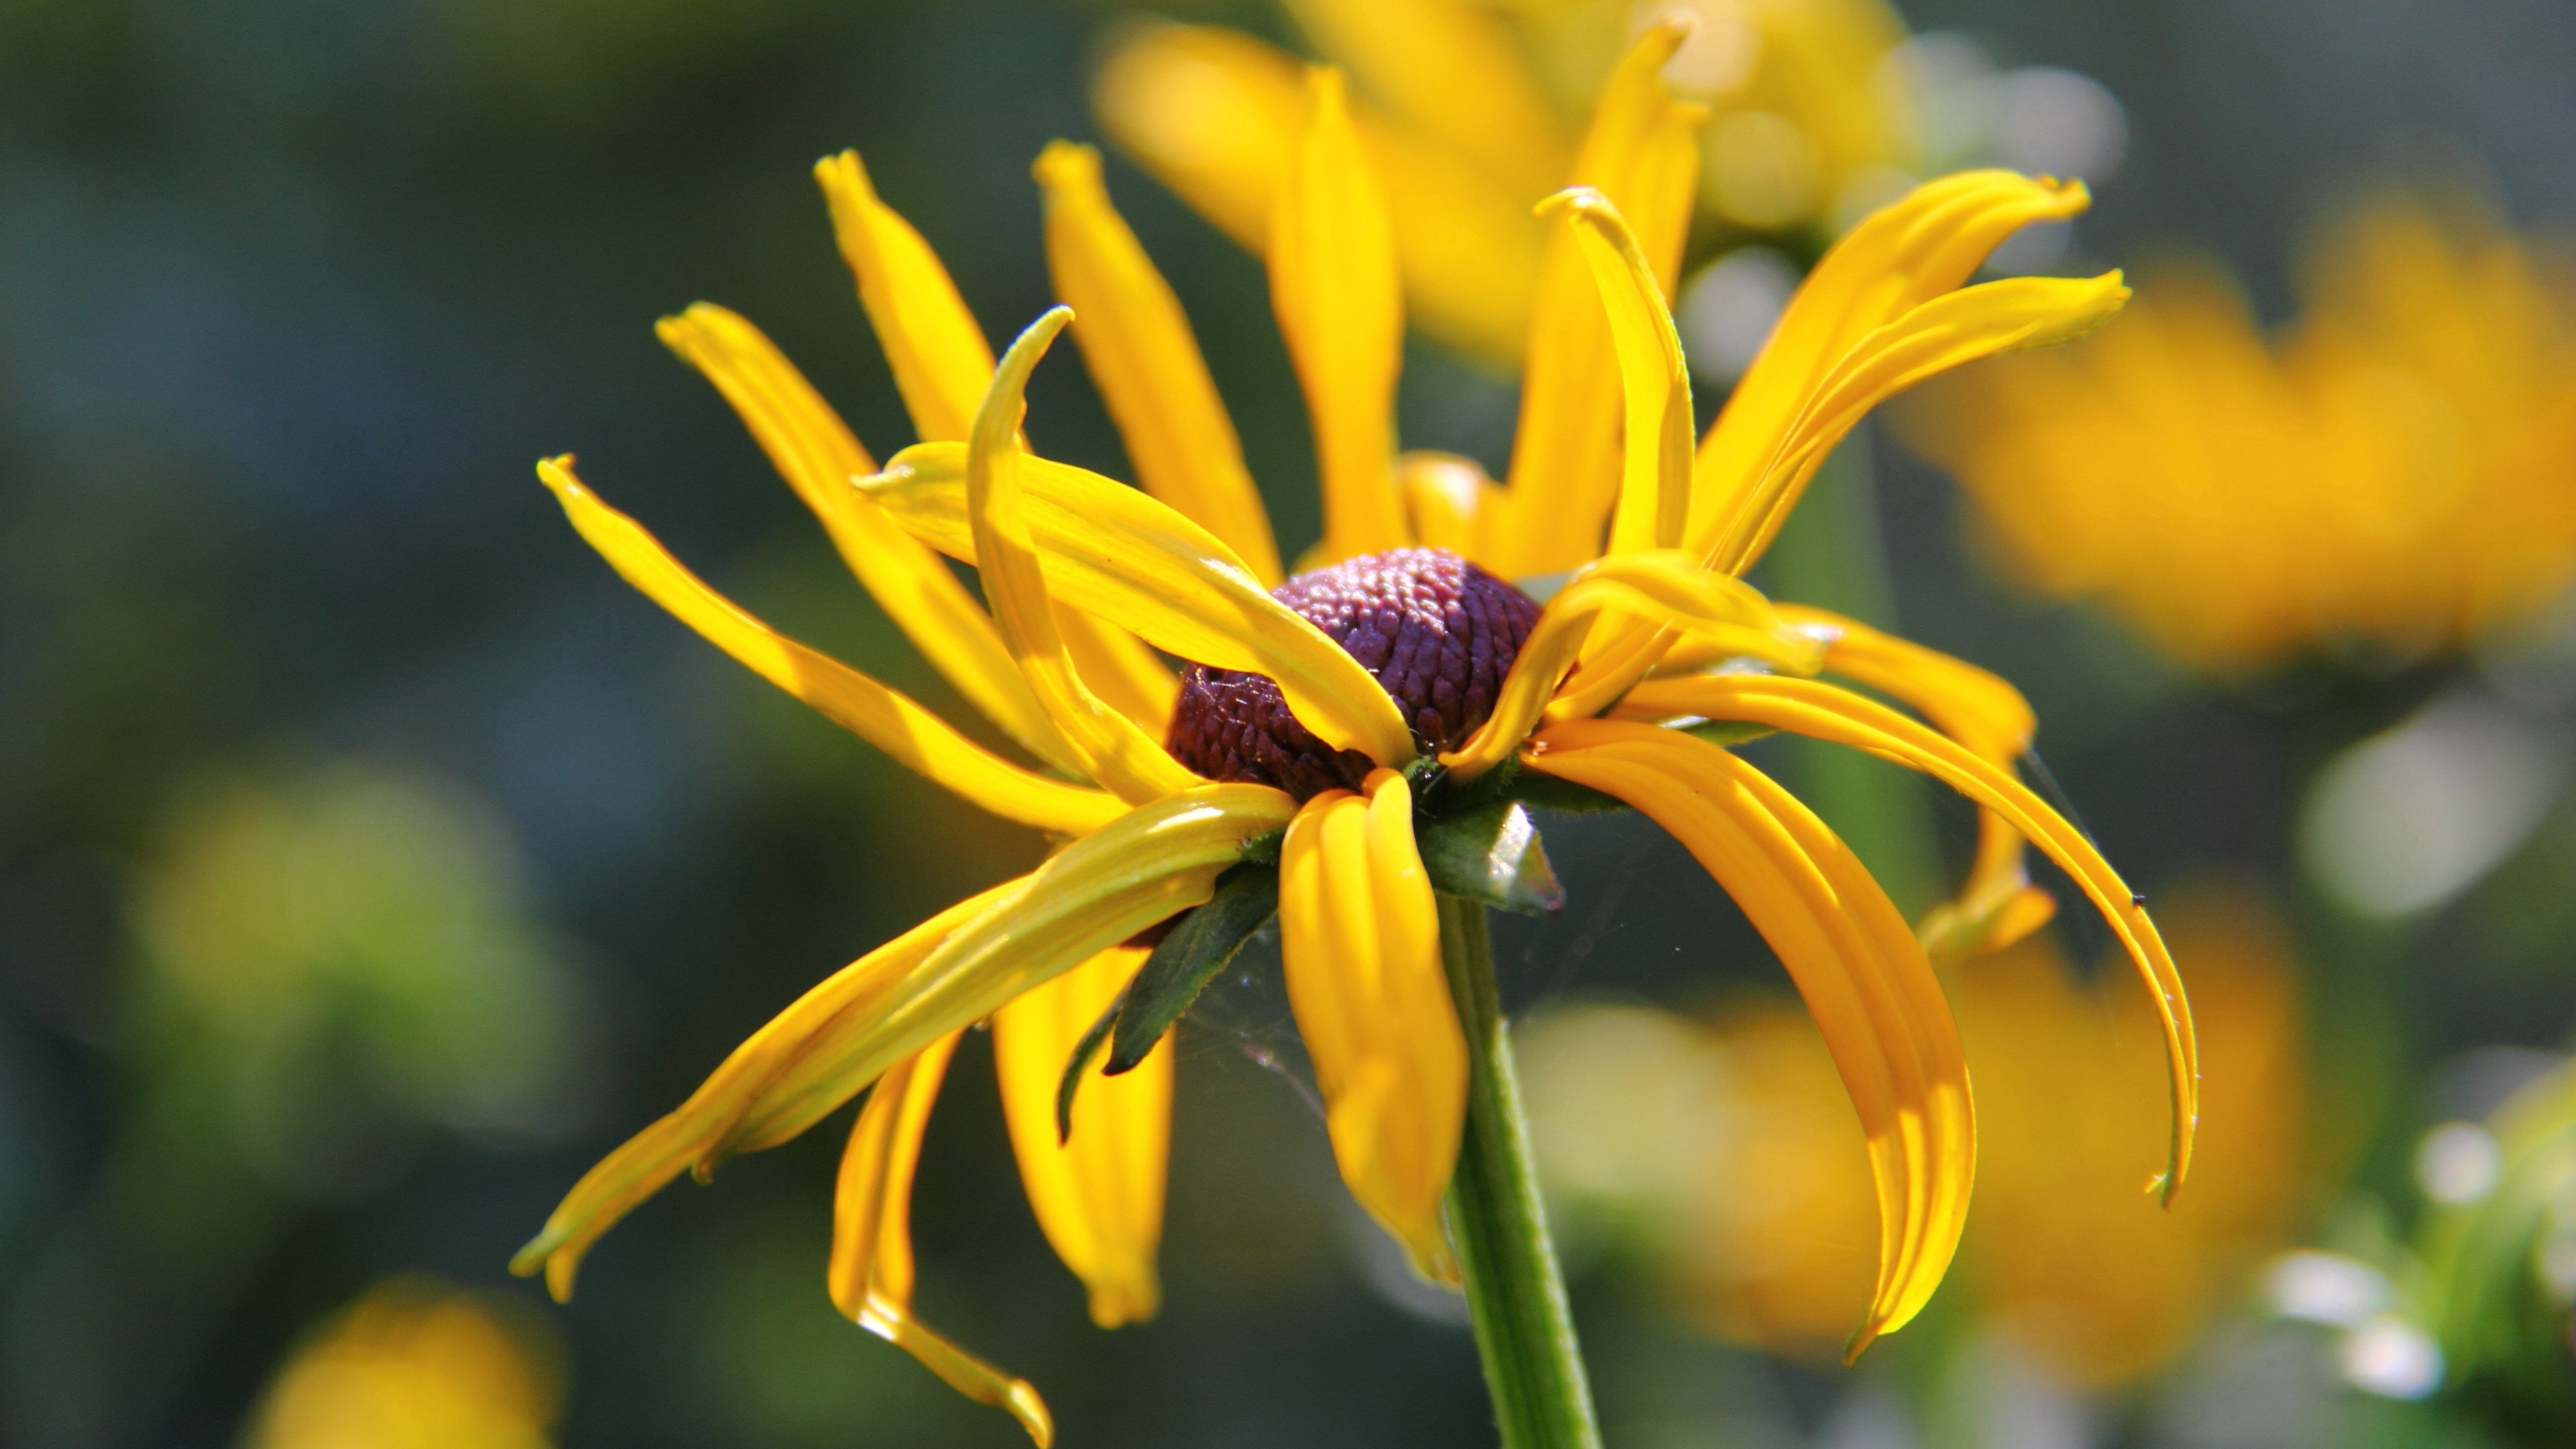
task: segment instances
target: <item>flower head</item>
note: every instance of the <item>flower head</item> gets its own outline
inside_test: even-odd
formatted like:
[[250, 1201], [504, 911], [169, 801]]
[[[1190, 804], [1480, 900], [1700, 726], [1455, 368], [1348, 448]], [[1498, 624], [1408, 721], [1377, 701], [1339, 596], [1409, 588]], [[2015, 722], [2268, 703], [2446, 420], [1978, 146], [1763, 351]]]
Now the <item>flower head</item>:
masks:
[[[1826, 615], [1774, 606], [1741, 580], [1826, 452], [1875, 402], [1958, 362], [2081, 333], [2121, 304], [2119, 277], [1960, 283], [2021, 222], [2081, 208], [2082, 190], [1990, 171], [1935, 182], [1862, 226], [1824, 262], [1706, 439], [1693, 446], [1690, 390], [1665, 300], [1690, 202], [1691, 116], [1659, 78], [1677, 35], [1656, 29], [1622, 66], [1577, 164], [1578, 184], [1546, 204], [1562, 235], [1542, 280], [1514, 483], [1499, 486], [1463, 460], [1396, 453], [1391, 408], [1404, 316], [1383, 192], [1333, 71], [1313, 71], [1270, 221], [1271, 292], [1316, 432], [1325, 536], [1286, 582], [1245, 461], [1180, 308], [1108, 201], [1093, 154], [1058, 143], [1038, 161], [1058, 306], [994, 359], [927, 245], [872, 190], [854, 154], [818, 168], [861, 293], [922, 439], [880, 467], [748, 322], [702, 303], [663, 330], [726, 393], [889, 613], [1034, 761], [1007, 761], [878, 682], [775, 633], [715, 594], [555, 459], [539, 470], [582, 532], [628, 579], [754, 670], [970, 801], [1057, 838], [1042, 867], [951, 908], [824, 981], [740, 1047], [689, 1101], [592, 1169], [516, 1262], [567, 1293], [580, 1255], [619, 1216], [679, 1173], [790, 1139], [873, 1084], [843, 1163], [830, 1286], [843, 1310], [1048, 1439], [1035, 1391], [932, 1334], [913, 1317], [905, 1198], [922, 1129], [958, 1033], [990, 1017], [1013, 1139], [1036, 1216], [1107, 1326], [1151, 1312], [1171, 1095], [1165, 1029], [1188, 997], [1165, 949], [1221, 953], [1277, 910], [1287, 988], [1346, 1185], [1429, 1279], [1458, 1280], [1439, 1205], [1458, 1154], [1468, 1056], [1441, 959], [1435, 890], [1523, 904], [1548, 894], [1490, 874], [1512, 851], [1442, 847], [1481, 820], [1489, 842], [1530, 839], [1519, 794], [1575, 785], [1636, 807], [1674, 832], [1753, 916], [1810, 1002], [1864, 1121], [1883, 1222], [1881, 1277], [1853, 1350], [1919, 1310], [1955, 1246], [1975, 1155], [1964, 1062], [1927, 950], [1853, 856], [1802, 803], [1740, 758], [1679, 724], [1812, 732], [1943, 777], [1987, 811], [1977, 873], [1934, 937], [1945, 952], [2007, 940], [2047, 914], [2020, 871], [2025, 838], [2060, 862], [2103, 910], [2151, 983], [2170, 1046], [2175, 1126], [2165, 1182], [2188, 1161], [2196, 1068], [2180, 982], [2143, 909], [2086, 841], [2011, 775], [2031, 724], [2017, 693], [1984, 672]], [[1068, 324], [1127, 443], [1142, 489], [1042, 457], [1022, 436], [1024, 384]], [[1831, 672], [1922, 709], [1932, 726], [1817, 677]], [[969, 601], [936, 554], [976, 566], [990, 613]], [[1542, 608], [1503, 580], [1568, 571]], [[1149, 956], [1141, 936], [1191, 912]], [[1088, 1071], [1106, 1035], [1112, 1076]]]

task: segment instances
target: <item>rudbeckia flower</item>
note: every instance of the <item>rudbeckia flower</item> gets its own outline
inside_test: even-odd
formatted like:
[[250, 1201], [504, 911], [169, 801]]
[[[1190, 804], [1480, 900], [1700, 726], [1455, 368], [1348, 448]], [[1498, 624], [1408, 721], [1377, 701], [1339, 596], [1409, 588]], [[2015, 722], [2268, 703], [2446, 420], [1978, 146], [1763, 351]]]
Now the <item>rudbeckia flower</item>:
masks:
[[[1269, 249], [1273, 301], [1314, 423], [1326, 526], [1290, 579], [1187, 320], [1106, 195], [1095, 153], [1058, 142], [1037, 163], [1059, 306], [994, 359], [935, 256], [844, 153], [817, 168], [843, 247], [921, 439], [881, 467], [748, 321], [705, 304], [663, 324], [663, 337], [721, 388], [890, 616], [1029, 756], [1006, 760], [886, 686], [773, 631], [711, 590], [556, 459], [539, 468], [578, 529], [628, 580], [743, 663], [934, 781], [1057, 842], [1041, 867], [951, 907], [820, 983], [740, 1047], [688, 1101], [593, 1168], [515, 1262], [567, 1294], [582, 1254], [617, 1218], [678, 1175], [793, 1138], [872, 1085], [841, 1170], [829, 1286], [843, 1311], [1048, 1439], [1036, 1392], [929, 1331], [913, 1316], [906, 1198], [926, 1118], [960, 1032], [990, 1020], [1007, 1116], [1033, 1210], [1106, 1326], [1151, 1314], [1171, 1100], [1167, 1029], [1189, 998], [1276, 909], [1289, 1002], [1313, 1063], [1344, 1182], [1428, 1279], [1456, 1283], [1471, 1235], [1443, 1224], [1476, 1052], [1442, 957], [1482, 931], [1482, 903], [1545, 909], [1560, 900], [1522, 801], [1631, 805], [1671, 830], [1747, 910], [1807, 997], [1864, 1121], [1883, 1222], [1880, 1279], [1853, 1348], [1909, 1319], [1937, 1284], [1958, 1235], [1975, 1157], [1965, 1064], [1926, 949], [1850, 851], [1792, 795], [1717, 741], [1788, 729], [1864, 749], [1947, 780], [1987, 812], [1987, 844], [1943, 938], [1989, 944], [2045, 916], [2021, 871], [2021, 842], [2035, 842], [2092, 896], [2147, 978], [2170, 1045], [2174, 1126], [2166, 1184], [2188, 1163], [2196, 1066], [2181, 983], [2141, 905], [2087, 841], [2012, 775], [2031, 722], [2018, 694], [1988, 673], [1828, 615], [1772, 604], [1742, 580], [1826, 452], [1874, 403], [1948, 366], [2085, 331], [2125, 299], [2119, 277], [1961, 282], [2019, 224], [2080, 209], [2082, 189], [1988, 171], [1934, 182], [1860, 226], [1817, 269], [1766, 353], [1695, 448], [1690, 390], [1665, 299], [1690, 201], [1690, 116], [1658, 78], [1679, 32], [1664, 28], [1630, 55], [1549, 214], [1566, 235], [1534, 315], [1606, 317], [1606, 354], [1538, 355], [1526, 384], [1522, 443], [1560, 461], [1507, 490], [1458, 457], [1397, 453], [1390, 419], [1404, 323], [1387, 207], [1333, 70], [1314, 70]], [[1141, 489], [1038, 455], [1021, 432], [1028, 376], [1069, 325], [1126, 441]], [[962, 590], [939, 555], [975, 566], [989, 613]], [[1930, 724], [1825, 678], [1834, 675], [1915, 707]], [[1509, 581], [1562, 570], [1544, 604]]]

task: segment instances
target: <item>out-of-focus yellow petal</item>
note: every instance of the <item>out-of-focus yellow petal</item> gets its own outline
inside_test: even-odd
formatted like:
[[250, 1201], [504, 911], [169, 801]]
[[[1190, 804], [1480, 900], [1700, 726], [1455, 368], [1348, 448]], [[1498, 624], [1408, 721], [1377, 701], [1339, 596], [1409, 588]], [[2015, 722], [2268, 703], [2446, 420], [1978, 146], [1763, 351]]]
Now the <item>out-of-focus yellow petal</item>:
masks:
[[1041, 776], [991, 754], [900, 693], [767, 627], [694, 576], [632, 519], [600, 502], [573, 474], [568, 456], [539, 464], [540, 478], [552, 489], [581, 535], [631, 584], [750, 669], [871, 743], [907, 767], [994, 814], [1060, 834], [1086, 832], [1117, 816], [1124, 808], [1115, 796]]
[[[1359, 749], [1381, 764], [1397, 766], [1413, 758], [1412, 736], [1393, 702], [1371, 674], [1336, 643], [1263, 590], [1224, 545], [1194, 523], [1139, 491], [1070, 465], [1025, 455], [1018, 464], [1025, 517], [1050, 594], [1068, 605], [1122, 624], [1168, 654], [1217, 668], [1247, 670], [1276, 679], [1298, 719], [1335, 748]], [[966, 509], [965, 450], [949, 443], [908, 448], [860, 487], [899, 524], [940, 552], [973, 564], [978, 556]]]
[[1865, 337], [1924, 303], [1959, 287], [1997, 244], [2026, 223], [2072, 216], [2090, 204], [2085, 187], [1992, 170], [1961, 173], [1928, 182], [1863, 221], [1833, 246], [1802, 283], [1763, 350], [1740, 380], [1700, 446], [1688, 538], [1694, 549], [1712, 550], [1749, 508], [1786, 435], [1849, 351]]
[[1979, 804], [1995, 811], [2075, 880], [2104, 916], [2146, 984], [2165, 1035], [2173, 1116], [2168, 1162], [2159, 1184], [2168, 1200], [2187, 1174], [2198, 1117], [2199, 1064], [2189, 1002], [2171, 956], [2141, 902], [2086, 837], [2011, 774], [1914, 720], [1839, 687], [1808, 680], [1731, 673], [1644, 682], [1631, 692], [1625, 708], [1748, 721], [1853, 746], [1938, 778]]
[[[1025, 882], [1015, 879], [956, 904], [821, 981], [734, 1050], [682, 1106], [634, 1136], [587, 1172], [550, 1216], [541, 1233], [513, 1258], [512, 1271], [524, 1275], [544, 1269], [549, 1289], [558, 1302], [569, 1299], [582, 1255], [616, 1221], [693, 1164], [705, 1163], [752, 1101], [794, 1063], [852, 1006], [886, 990], [928, 958], [954, 932], [1015, 895]], [[826, 1112], [866, 1085], [860, 1080], [822, 1109]]]
[[2131, 294], [2118, 271], [2087, 279], [2029, 277], [2000, 280], [1943, 295], [1914, 308], [1855, 343], [1817, 385], [1737, 510], [1716, 529], [1709, 556], [1715, 565], [1737, 573], [1749, 567], [1775, 535], [1809, 478], [1836, 444], [1871, 408], [1921, 381], [1970, 361], [2069, 340], [2093, 329], [2124, 305]]
[[1571, 156], [1564, 131], [1492, 7], [1467, 0], [1288, 0], [1288, 7], [1322, 55], [1348, 70], [1362, 87], [1418, 131], [1523, 193], [1541, 192], [1557, 182]]
[[843, 256], [856, 276], [860, 294], [920, 439], [961, 440], [967, 437], [994, 366], [990, 347], [938, 257], [908, 222], [879, 199], [855, 150], [819, 161], [814, 172], [825, 194]]
[[1880, 1204], [1882, 1261], [1869, 1313], [1847, 1350], [1852, 1355], [1917, 1314], [1945, 1273], [1962, 1229], [1975, 1165], [1975, 1135], [1968, 1078], [1955, 1023], [1918, 941], [1857, 858], [1804, 805], [1755, 768], [1721, 748], [1677, 732], [1629, 723], [1587, 720], [1551, 727], [1528, 758], [1532, 767], [1611, 793], [1657, 821], [1699, 859], [1779, 954], [1826, 1039], [1866, 1132]]
[[1453, 454], [1412, 450], [1397, 460], [1397, 484], [1414, 538], [1420, 546], [1444, 549], [1483, 564], [1487, 555], [1486, 542], [1504, 494], [1476, 460]]
[[1758, 591], [1731, 576], [1708, 572], [1679, 550], [1616, 555], [1587, 566], [1545, 605], [1498, 693], [1492, 715], [1467, 741], [1439, 758], [1455, 777], [1472, 780], [1510, 757], [1550, 705], [1595, 621], [1607, 609], [1636, 614], [1652, 629], [1675, 623], [1733, 642], [1735, 653], [1766, 660], [1801, 673], [1813, 673], [1823, 659], [1821, 642], [1782, 624]]
[[1224, 541], [1267, 588], [1284, 578], [1271, 528], [1235, 432], [1180, 304], [1106, 194], [1097, 151], [1058, 140], [1047, 147], [1034, 168], [1045, 194], [1048, 257], [1057, 295], [1081, 317], [1074, 337], [1124, 440], [1140, 485]]
[[966, 698], [1019, 742], [1057, 768], [1076, 772], [1079, 763], [1029, 691], [980, 605], [933, 553], [884, 519], [881, 512], [848, 486], [850, 479], [874, 472], [874, 463], [846, 426], [802, 375], [754, 325], [726, 308], [700, 303], [657, 324], [658, 336], [720, 389], [794, 491], [821, 522], [847, 565], [917, 648]]
[[1608, 549], [1613, 553], [1675, 548], [1681, 541], [1689, 501], [1694, 424], [1687, 366], [1662, 290], [1637, 240], [1608, 198], [1594, 188], [1575, 186], [1542, 203], [1541, 215], [1562, 214], [1573, 226], [1600, 295], [1612, 337], [1624, 398], [1623, 476]]
[[[1886, 694], [1922, 714], [1955, 741], [2008, 773], [2029, 748], [2037, 719], [2018, 689], [1989, 671], [1825, 610], [1783, 605], [1778, 613], [1792, 624], [1830, 637], [1823, 670]], [[1980, 841], [1958, 898], [1926, 914], [1918, 930], [1935, 962], [1944, 963], [2005, 948], [2048, 922], [2056, 911], [2054, 897], [2030, 884], [2023, 862], [2023, 838], [1997, 812], [1980, 807]]]
[[1379, 770], [1366, 781], [1366, 797], [1335, 789], [1312, 798], [1291, 823], [1282, 849], [1280, 911], [1285, 980], [1299, 1031], [1314, 1064], [1337, 1162], [1353, 1197], [1404, 1246], [1414, 1270], [1428, 1280], [1455, 1286], [1460, 1272], [1439, 1212], [1455, 1163], [1466, 1108], [1467, 1050], [1440, 956], [1436, 905], [1413, 840], [1410, 786], [1393, 771]]
[[1107, 951], [1004, 1005], [992, 1018], [992, 1037], [1006, 1119], [1025, 1189], [1040, 1225], [1059, 1256], [1088, 1287], [1091, 1317], [1103, 1329], [1152, 1318], [1160, 1305], [1155, 1258], [1162, 1224], [1172, 1108], [1173, 1062], [1169, 1035], [1134, 1069], [1118, 1076], [1087, 1079], [1074, 1103], [1070, 1135], [1059, 1140], [1055, 1100], [1070, 1056], [1085, 1033], [1125, 988], [1148, 954], [1144, 948], [1120, 947]]
[[[1562, 228], [1549, 240], [1537, 283], [1504, 525], [1495, 540], [1500, 571], [1513, 577], [1564, 571], [1595, 557], [1619, 488], [1621, 392], [1612, 339], [1594, 279], [1575, 235]], [[1669, 298], [1696, 192], [1698, 108], [1675, 101], [1661, 73], [1687, 33], [1687, 25], [1669, 18], [1648, 27], [1617, 68], [1604, 90], [1569, 180], [1601, 191], [1628, 221], [1664, 295]]]
[[827, 1281], [834, 1304], [854, 1322], [903, 1349], [968, 1398], [1009, 1411], [1042, 1449], [1053, 1442], [1052, 1417], [1034, 1387], [970, 1354], [917, 1321], [910, 1308], [915, 1272], [908, 1224], [910, 1195], [926, 1123], [960, 1034], [952, 1032], [886, 1072], [856, 1120], [839, 1172], [835, 1198], [834, 1231]]
[[987, 1016], [1009, 1000], [1176, 913], [1207, 901], [1217, 875], [1241, 860], [1245, 842], [1283, 827], [1296, 807], [1288, 795], [1261, 785], [1209, 785], [1141, 806], [1091, 836], [1073, 842], [887, 988], [854, 1004], [756, 1096], [710, 1159], [766, 1148], [795, 1136], [896, 1062], [944, 1033]]
[[1401, 363], [1403, 308], [1393, 235], [1377, 179], [1349, 114], [1340, 72], [1320, 67], [1309, 72], [1306, 110], [1274, 207], [1268, 257], [1274, 309], [1300, 380], [1313, 428], [1325, 519], [1319, 563], [1403, 546], [1409, 542], [1393, 482], [1395, 382]]
[[977, 418], [967, 455], [966, 495], [980, 576], [1005, 642], [1035, 693], [1085, 763], [1087, 774], [1130, 804], [1152, 800], [1202, 783], [1129, 716], [1102, 701], [1087, 685], [1064, 644], [1023, 511], [1019, 482], [1020, 447], [1017, 438], [1026, 379], [1047, 345], [1072, 315], [1058, 306], [1030, 327], [1005, 355]]

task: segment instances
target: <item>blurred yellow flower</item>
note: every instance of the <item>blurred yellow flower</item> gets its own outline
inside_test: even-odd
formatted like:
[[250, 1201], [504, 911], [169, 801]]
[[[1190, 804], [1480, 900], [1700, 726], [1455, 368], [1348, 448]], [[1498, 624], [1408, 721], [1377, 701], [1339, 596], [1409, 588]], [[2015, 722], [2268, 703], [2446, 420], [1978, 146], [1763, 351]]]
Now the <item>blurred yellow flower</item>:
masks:
[[2227, 280], [2205, 262], [2157, 272], [2120, 326], [2068, 353], [2014, 361], [1953, 382], [1903, 414], [1909, 436], [1965, 484], [2008, 572], [2049, 596], [2100, 601], [2183, 666], [2228, 674], [2257, 669], [2312, 649], [2359, 646], [2401, 660], [2446, 648], [2547, 605], [2576, 573], [2576, 279], [2551, 252], [2511, 236], [2474, 204], [2388, 195], [2354, 210], [2314, 248], [2303, 278], [2304, 313], [2277, 339], [2266, 339]]
[[[634, 585], [761, 675], [963, 798], [1061, 842], [1045, 865], [945, 911], [821, 984], [740, 1047], [692, 1099], [592, 1169], [514, 1262], [568, 1294], [581, 1254], [622, 1215], [680, 1173], [791, 1139], [873, 1084], [843, 1160], [829, 1287], [843, 1311], [1047, 1442], [1053, 1427], [1034, 1389], [935, 1335], [912, 1316], [907, 1198], [926, 1120], [959, 1034], [990, 1017], [1006, 1113], [1032, 1209], [1105, 1328], [1153, 1314], [1171, 1100], [1168, 1045], [1092, 1081], [1080, 1069], [1147, 959], [1147, 934], [1246, 880], [1270, 882], [1246, 932], [1277, 907], [1288, 996], [1317, 1077], [1344, 1182], [1428, 1279], [1460, 1280], [1440, 1206], [1457, 1160], [1469, 1069], [1416, 817], [1547, 776], [1630, 804], [1681, 838], [1771, 940], [1823, 1029], [1861, 1117], [1881, 1223], [1877, 1278], [1852, 1349], [1912, 1318], [1941, 1279], [1963, 1221], [1976, 1148], [1956, 1034], [1925, 948], [1851, 851], [1779, 785], [1692, 727], [1799, 731], [1893, 759], [1950, 783], [1987, 812], [1986, 845], [1939, 939], [1992, 946], [2044, 919], [2021, 868], [2027, 839], [2079, 880], [2148, 981], [2169, 1050], [2169, 1184], [2188, 1166], [2196, 1080], [2188, 1005], [2153, 922], [2089, 843], [2011, 773], [2032, 726], [2021, 696], [1988, 673], [1818, 611], [1775, 607], [1743, 581], [1827, 452], [1877, 402], [1947, 367], [2081, 333], [2125, 300], [2118, 276], [1963, 284], [1993, 246], [2023, 224], [2080, 210], [2083, 188], [1984, 171], [1932, 182], [1863, 223], [1822, 261], [1704, 440], [1666, 301], [1692, 194], [1690, 114], [1660, 78], [1684, 32], [1650, 27], [1609, 82], [1572, 186], [1542, 206], [1564, 239], [1548, 260], [1512, 485], [1452, 456], [1397, 453], [1391, 414], [1405, 320], [1389, 195], [1333, 70], [1305, 73], [1269, 213], [1271, 291], [1316, 434], [1325, 534], [1291, 579], [1187, 319], [1106, 194], [1095, 152], [1058, 142], [1037, 161], [1059, 306], [996, 359], [930, 247], [875, 193], [854, 153], [817, 168], [864, 302], [921, 439], [878, 470], [827, 405], [748, 321], [705, 303], [663, 323], [663, 338], [723, 390], [888, 614], [1037, 766], [993, 753], [886, 686], [772, 631], [713, 591], [555, 459], [538, 469], [580, 532]], [[1031, 453], [1021, 429], [1027, 377], [1079, 308], [1082, 353], [1127, 444], [1141, 490]], [[1506, 580], [1566, 571], [1544, 607]], [[988, 614], [938, 555], [977, 566]], [[1867, 686], [1922, 712], [1925, 724], [1820, 674]]]
[[[2280, 928], [2257, 903], [2228, 889], [2205, 887], [2177, 894], [2164, 913], [2176, 953], [2190, 959], [2206, 1059], [2196, 1188], [2164, 1210], [2141, 1187], [2134, 1154], [2154, 1133], [2155, 1028], [2130, 998], [2114, 999], [2071, 977], [2053, 951], [2036, 941], [1961, 968], [1947, 981], [1979, 1092], [1979, 1210], [1961, 1245], [1960, 1271], [1975, 1316], [2008, 1329], [2032, 1356], [2077, 1387], [2106, 1388], [2137, 1380], [2173, 1359], [2291, 1228], [2307, 1184], [2301, 1174], [2305, 1076], [2298, 990]], [[1574, 1006], [1536, 1020], [1521, 1039], [1543, 1172], [1576, 1212], [1627, 1209], [1651, 1254], [1681, 1269], [1683, 1306], [1717, 1335], [1801, 1356], [1829, 1352], [1870, 1284], [1874, 1237], [1868, 1185], [1852, 1150], [1852, 1123], [1827, 1054], [1798, 1012], [1762, 1002], [1735, 1002], [1707, 1025], [1639, 1007]], [[1612, 1101], [1589, 1085], [1605, 1077], [1623, 1084]]]
[[427, 1279], [403, 1278], [383, 1282], [314, 1330], [279, 1371], [244, 1434], [244, 1449], [547, 1449], [563, 1395], [558, 1356], [535, 1315], [501, 1312], [501, 1304]]

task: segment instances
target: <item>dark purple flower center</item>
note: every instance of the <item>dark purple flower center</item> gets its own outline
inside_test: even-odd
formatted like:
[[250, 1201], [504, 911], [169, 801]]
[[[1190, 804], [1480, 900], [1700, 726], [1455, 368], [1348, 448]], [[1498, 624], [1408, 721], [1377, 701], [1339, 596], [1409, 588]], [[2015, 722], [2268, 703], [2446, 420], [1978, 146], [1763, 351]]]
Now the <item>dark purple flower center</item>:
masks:
[[[1406, 717], [1418, 746], [1426, 752], [1455, 747], [1485, 721], [1541, 607], [1511, 584], [1443, 549], [1409, 548], [1356, 557], [1299, 575], [1273, 591], [1275, 598], [1318, 627], [1373, 673]], [[1281, 788], [1302, 800], [1328, 788], [1358, 788], [1374, 765], [1359, 751], [1333, 751], [1294, 718], [1275, 683], [1266, 676], [1187, 663], [1166, 746], [1180, 762], [1213, 780], [1258, 782]]]

